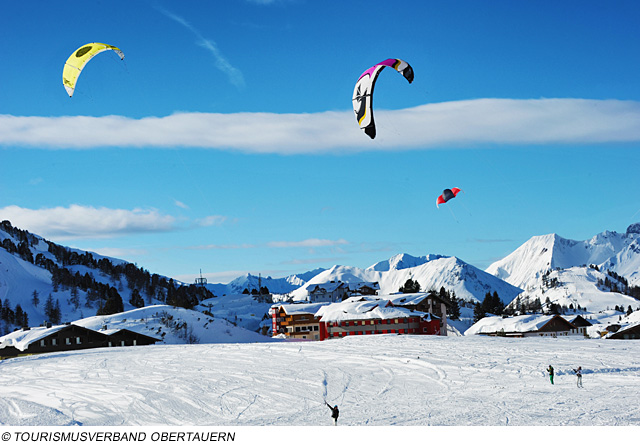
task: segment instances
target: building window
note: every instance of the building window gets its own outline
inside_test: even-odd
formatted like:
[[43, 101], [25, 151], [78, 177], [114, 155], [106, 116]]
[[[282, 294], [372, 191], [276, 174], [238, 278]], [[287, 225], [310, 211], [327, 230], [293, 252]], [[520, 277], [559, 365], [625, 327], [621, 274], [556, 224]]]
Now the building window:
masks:
[[51, 341], [52, 346], [57, 346], [57, 338], [52, 338]]
[[40, 345], [41, 347], [45, 347], [46, 345], [46, 340], [42, 339], [41, 341], [40, 339]]
[[71, 338], [65, 338], [65, 344], [67, 345], [71, 345]]
[[76, 344], [79, 345], [82, 343], [81, 339], [80, 337], [76, 337]]

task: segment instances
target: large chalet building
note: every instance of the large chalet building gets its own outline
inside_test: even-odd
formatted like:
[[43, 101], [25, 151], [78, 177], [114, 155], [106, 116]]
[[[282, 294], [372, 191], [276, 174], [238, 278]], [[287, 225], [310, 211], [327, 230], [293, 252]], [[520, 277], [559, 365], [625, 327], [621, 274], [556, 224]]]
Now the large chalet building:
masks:
[[416, 294], [372, 295], [361, 295], [347, 298], [343, 301], [333, 302], [286, 304], [274, 304], [271, 309], [273, 336], [283, 336], [294, 339], [315, 340], [324, 340], [356, 335], [395, 334], [430, 335], [446, 335], [447, 329], [446, 318], [447, 304], [431, 293], [417, 293]]
[[101, 330], [97, 331], [73, 324], [69, 323], [61, 325], [33, 327], [33, 328], [26, 327], [15, 331], [0, 338], [0, 357], [13, 357], [23, 354], [32, 354], [106, 347], [148, 345], [156, 343], [159, 339], [125, 329]]

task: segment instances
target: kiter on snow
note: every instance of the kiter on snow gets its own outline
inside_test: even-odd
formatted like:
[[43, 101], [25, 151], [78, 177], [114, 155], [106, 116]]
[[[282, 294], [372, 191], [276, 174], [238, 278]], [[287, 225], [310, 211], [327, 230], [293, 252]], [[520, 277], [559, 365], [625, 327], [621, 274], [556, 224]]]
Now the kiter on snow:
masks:
[[334, 419], [334, 424], [337, 425], [337, 422], [339, 414], [339, 410], [337, 405], [333, 406], [333, 407], [330, 405], [325, 401], [326, 404], [332, 411], [331, 417]]

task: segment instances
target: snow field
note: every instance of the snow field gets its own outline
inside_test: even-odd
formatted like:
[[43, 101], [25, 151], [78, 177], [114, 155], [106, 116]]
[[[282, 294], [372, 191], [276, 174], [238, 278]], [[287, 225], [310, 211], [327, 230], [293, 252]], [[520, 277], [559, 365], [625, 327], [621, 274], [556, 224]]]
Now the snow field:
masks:
[[[640, 425], [640, 341], [566, 339], [514, 339], [475, 337], [433, 337], [385, 335], [318, 342], [293, 342], [249, 344], [167, 345], [89, 350], [14, 358], [0, 362], [0, 425], [128, 425], [320, 426], [333, 424], [325, 400], [340, 407], [339, 425], [364, 426], [497, 426], [508, 425], [533, 426], [591, 426]], [[578, 389], [572, 370], [580, 364], [584, 370], [584, 389]], [[556, 370], [555, 385], [551, 385], [544, 370], [551, 363]]]

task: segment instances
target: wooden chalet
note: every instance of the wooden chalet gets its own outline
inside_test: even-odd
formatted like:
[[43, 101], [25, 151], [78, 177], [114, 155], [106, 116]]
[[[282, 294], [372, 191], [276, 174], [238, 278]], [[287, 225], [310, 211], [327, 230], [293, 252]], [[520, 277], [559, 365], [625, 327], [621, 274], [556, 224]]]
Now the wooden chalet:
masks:
[[272, 336], [285, 335], [287, 338], [309, 340], [319, 340], [319, 319], [315, 314], [325, 303], [315, 303], [310, 304], [287, 304], [275, 305], [271, 307], [272, 325]]
[[31, 328], [26, 327], [15, 331], [0, 338], [0, 357], [13, 357], [23, 354], [31, 354], [77, 350], [104, 347], [110, 346], [110, 342], [114, 345], [130, 345], [152, 344], [160, 340], [127, 330], [121, 330], [114, 332], [115, 338], [108, 335], [103, 331], [97, 331], [69, 323], [64, 325], [35, 327]]
[[2, 341], [0, 344], [0, 356], [16, 356], [20, 354], [30, 354], [63, 351], [93, 348], [105, 346], [106, 339], [104, 335], [96, 331], [73, 324], [62, 325], [47, 327], [24, 328], [2, 337]]
[[569, 321], [559, 315], [549, 315], [532, 314], [510, 317], [492, 316], [484, 317], [468, 329], [464, 335], [480, 335], [514, 337], [561, 337], [573, 335], [584, 335], [584, 333]]
[[364, 295], [376, 295], [380, 291], [380, 287], [378, 282], [350, 282], [346, 284], [348, 291], [349, 296]]
[[107, 341], [106, 346], [110, 347], [123, 346], [128, 346], [151, 345], [156, 343], [159, 339], [126, 329], [116, 329], [114, 330], [98, 331], [107, 337]]
[[640, 323], [634, 325], [622, 328], [616, 332], [611, 334], [606, 338], [610, 339], [621, 339], [625, 340], [630, 339], [640, 339]]
[[315, 284], [310, 285], [307, 287], [308, 295], [308, 299], [310, 303], [318, 303], [337, 302], [341, 301], [348, 296], [348, 286], [344, 283], [340, 281], [332, 281], [327, 283]]
[[587, 328], [593, 324], [580, 315], [570, 317], [563, 317], [566, 319], [574, 326], [578, 333], [585, 335], [587, 335]]

